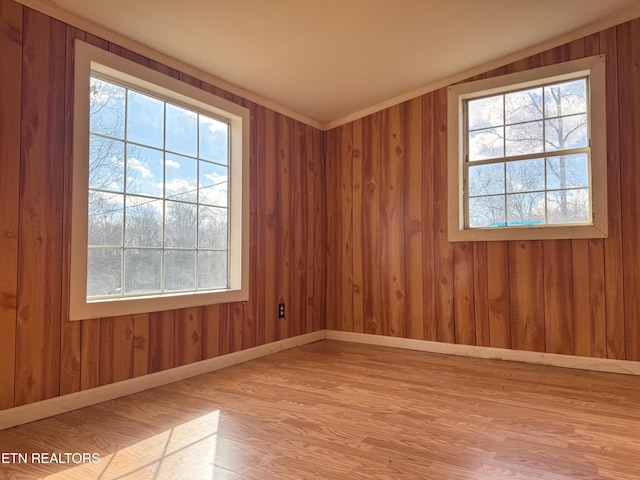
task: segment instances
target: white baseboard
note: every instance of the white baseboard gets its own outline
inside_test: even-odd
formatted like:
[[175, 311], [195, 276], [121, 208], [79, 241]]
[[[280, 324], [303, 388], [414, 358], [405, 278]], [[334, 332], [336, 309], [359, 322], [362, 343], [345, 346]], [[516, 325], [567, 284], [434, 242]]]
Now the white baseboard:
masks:
[[450, 355], [521, 362], [560, 367], [633, 375], [640, 375], [640, 362], [545, 353], [453, 344], [421, 340], [330, 330], [321, 330], [237, 352], [143, 376], [22, 406], [0, 411], [0, 430], [63, 413], [113, 399], [153, 388], [248, 361], [281, 351], [325, 339], [390, 347]]
[[325, 331], [322, 330], [259, 346], [159, 372], [99, 387], [0, 411], [0, 430], [92, 405], [109, 400], [146, 390], [248, 361], [274, 353], [325, 339]]
[[454, 344], [377, 335], [326, 330], [326, 339], [391, 347], [443, 354], [489, 359], [495, 359], [520, 362], [567, 368], [633, 375], [640, 375], [640, 362], [621, 360], [586, 357], [547, 353]]

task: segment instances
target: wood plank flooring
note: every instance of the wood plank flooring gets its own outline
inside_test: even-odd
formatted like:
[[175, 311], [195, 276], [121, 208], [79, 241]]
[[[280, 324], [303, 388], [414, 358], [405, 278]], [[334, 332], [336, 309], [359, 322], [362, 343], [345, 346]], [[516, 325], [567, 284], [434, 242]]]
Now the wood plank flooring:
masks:
[[575, 479], [640, 479], [640, 377], [636, 377], [440, 355], [329, 341], [323, 341], [187, 380], [0, 432], [0, 453], [99, 453], [101, 462], [96, 464], [0, 464], [0, 478], [95, 479], [221, 479], [225, 480], [432, 479], [525, 479], [548, 480]]

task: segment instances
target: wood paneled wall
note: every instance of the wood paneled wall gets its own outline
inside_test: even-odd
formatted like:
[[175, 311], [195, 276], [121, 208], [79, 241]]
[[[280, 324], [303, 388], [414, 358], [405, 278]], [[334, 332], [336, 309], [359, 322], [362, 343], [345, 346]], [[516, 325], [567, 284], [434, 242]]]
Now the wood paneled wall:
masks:
[[[0, 410], [151, 373], [324, 328], [326, 226], [324, 164], [324, 134], [320, 131], [243, 99], [8, 0], [0, 0]], [[245, 106], [251, 110], [250, 299], [246, 302], [75, 322], [67, 321], [71, 150], [72, 142], [73, 44], [76, 37]], [[287, 318], [277, 320], [277, 303], [286, 302]]]
[[607, 104], [609, 235], [608, 239], [453, 243], [447, 242], [447, 92], [444, 88], [392, 107], [327, 132], [327, 174], [328, 256], [327, 328], [461, 344], [640, 361], [640, 130], [640, 18], [475, 77], [483, 78], [603, 53], [607, 56]]

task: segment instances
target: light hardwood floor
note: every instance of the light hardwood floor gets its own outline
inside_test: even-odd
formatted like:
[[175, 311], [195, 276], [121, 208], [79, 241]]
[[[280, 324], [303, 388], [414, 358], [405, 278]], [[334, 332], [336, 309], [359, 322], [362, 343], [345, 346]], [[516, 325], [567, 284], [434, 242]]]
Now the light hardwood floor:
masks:
[[84, 465], [0, 464], [0, 478], [97, 479], [220, 479], [224, 480], [433, 479], [590, 479], [640, 479], [640, 377], [636, 377], [449, 356], [329, 341], [322, 341], [187, 380], [0, 432], [0, 452], [33, 453], [99, 453], [101, 463]]

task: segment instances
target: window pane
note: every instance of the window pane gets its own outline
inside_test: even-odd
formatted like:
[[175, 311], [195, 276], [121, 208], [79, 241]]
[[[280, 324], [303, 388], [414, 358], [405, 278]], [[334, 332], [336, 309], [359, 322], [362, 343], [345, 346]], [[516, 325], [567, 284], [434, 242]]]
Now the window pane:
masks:
[[165, 223], [165, 247], [192, 248], [196, 248], [196, 236], [197, 214], [196, 205], [179, 202], [166, 201]]
[[543, 119], [542, 96], [542, 87], [510, 93], [505, 95], [505, 108], [506, 124], [528, 122]]
[[198, 125], [196, 113], [171, 104], [167, 104], [166, 111], [166, 150], [190, 156], [197, 156], [198, 136]]
[[587, 119], [585, 114], [580, 114], [572, 116], [553, 119], [545, 121], [545, 145], [546, 151], [551, 151], [585, 147], [588, 145], [587, 134]]
[[505, 181], [504, 174], [505, 166], [503, 162], [497, 164], [493, 164], [473, 166], [469, 166], [469, 196], [498, 194], [504, 193]]
[[504, 127], [499, 127], [482, 130], [469, 132], [469, 160], [471, 161], [504, 157]]
[[589, 221], [589, 195], [587, 189], [574, 189], [572, 190], [566, 190], [551, 192], [547, 192], [548, 223], [577, 223]]
[[587, 98], [586, 91], [586, 79], [580, 79], [568, 82], [545, 87], [545, 118], [556, 117], [578, 113], [586, 113]]
[[589, 178], [587, 154], [578, 154], [574, 155], [570, 155], [547, 158], [547, 189], [555, 189], [577, 187], [588, 187], [588, 176]]
[[475, 197], [469, 199], [469, 227], [478, 227], [497, 226], [504, 223], [505, 219], [504, 196], [501, 195], [497, 196]]
[[543, 125], [541, 121], [532, 122], [506, 126], [505, 128], [506, 136], [506, 155], [509, 156], [538, 153], [543, 151]]
[[228, 125], [222, 122], [199, 114], [200, 143], [199, 144], [200, 149], [199, 154], [199, 158], [208, 160], [224, 165], [228, 164]]
[[199, 221], [198, 234], [198, 247], [202, 248], [226, 250], [228, 238], [227, 217], [227, 209], [202, 206], [199, 209], [198, 223]]
[[228, 256], [226, 251], [202, 251], [198, 253], [198, 289], [215, 289], [226, 288], [228, 285], [227, 275], [228, 269]]
[[537, 193], [513, 194], [507, 195], [507, 223], [514, 225], [531, 225], [544, 223], [545, 217], [544, 193], [539, 192]]
[[98, 136], [90, 135], [89, 170], [89, 188], [122, 192], [124, 188], [124, 142], [104, 138]]
[[170, 250], [165, 252], [165, 290], [191, 290], [195, 289], [196, 279], [196, 260], [195, 251]]
[[165, 161], [165, 174], [166, 178], [165, 189], [165, 198], [193, 202], [197, 202], [197, 160], [183, 156], [167, 153]]
[[130, 193], [150, 195], [158, 197], [162, 197], [163, 193], [163, 151], [129, 144], [127, 148], [126, 172], [127, 178], [126, 192]]
[[91, 76], [90, 83], [90, 129], [91, 133], [96, 133], [120, 139], [124, 139], [125, 88], [121, 87]]
[[127, 125], [127, 140], [149, 146], [159, 148], [163, 148], [164, 144], [164, 102], [149, 96], [129, 90], [128, 92]]
[[118, 295], [122, 293], [121, 278], [121, 249], [96, 248], [98, 249], [88, 249], [87, 266], [87, 297], [91, 297], [109, 295]]
[[155, 292], [161, 290], [161, 264], [162, 250], [138, 249], [129, 249], [125, 251], [125, 294], [138, 293]]
[[472, 130], [485, 129], [491, 127], [504, 125], [503, 108], [503, 95], [495, 96], [468, 101], [468, 130]]
[[88, 199], [88, 245], [92, 246], [96, 245], [109, 246], [122, 246], [123, 216], [123, 195], [115, 194], [109, 194], [101, 192], [90, 191]]
[[539, 159], [525, 160], [508, 162], [506, 166], [507, 174], [507, 192], [524, 192], [540, 190], [544, 190], [544, 159]]
[[126, 196], [126, 204], [125, 245], [136, 247], [160, 247], [162, 244], [163, 201], [159, 200], [152, 200], [142, 197]]
[[224, 207], [228, 206], [228, 167], [218, 165], [207, 162], [201, 161], [200, 166], [199, 201], [201, 203]]

